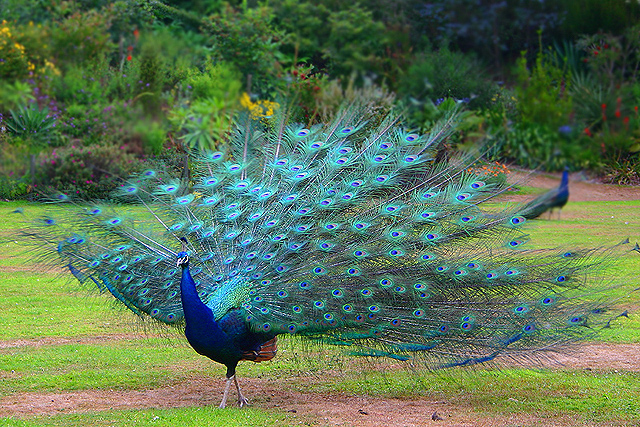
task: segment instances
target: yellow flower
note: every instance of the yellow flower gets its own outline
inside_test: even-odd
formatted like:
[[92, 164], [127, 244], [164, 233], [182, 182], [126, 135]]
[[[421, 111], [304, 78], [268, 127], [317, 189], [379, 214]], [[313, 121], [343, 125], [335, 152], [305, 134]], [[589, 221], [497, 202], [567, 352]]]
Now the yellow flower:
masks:
[[271, 101], [265, 100], [260, 100], [256, 102], [252, 102], [248, 94], [247, 93], [243, 93], [240, 98], [240, 104], [251, 112], [251, 118], [264, 118], [271, 117], [276, 109], [279, 108], [279, 104]]
[[248, 94], [247, 93], [243, 93], [240, 98], [240, 102], [242, 106], [248, 109], [252, 109], [251, 108], [252, 103]]

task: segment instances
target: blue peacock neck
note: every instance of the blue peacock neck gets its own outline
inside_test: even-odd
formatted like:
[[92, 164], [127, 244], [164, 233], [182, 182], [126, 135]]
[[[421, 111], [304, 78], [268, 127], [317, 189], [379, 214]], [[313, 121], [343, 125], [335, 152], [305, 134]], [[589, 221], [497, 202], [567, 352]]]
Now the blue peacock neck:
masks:
[[568, 186], [568, 180], [569, 174], [568, 169], [564, 169], [562, 176], [560, 187], [565, 188]]
[[178, 255], [178, 263], [182, 269], [182, 274], [180, 286], [181, 292], [181, 298], [187, 329], [192, 329], [206, 321], [214, 322], [211, 309], [204, 304], [200, 298], [194, 281], [189, 270], [189, 264], [187, 252], [180, 252]]

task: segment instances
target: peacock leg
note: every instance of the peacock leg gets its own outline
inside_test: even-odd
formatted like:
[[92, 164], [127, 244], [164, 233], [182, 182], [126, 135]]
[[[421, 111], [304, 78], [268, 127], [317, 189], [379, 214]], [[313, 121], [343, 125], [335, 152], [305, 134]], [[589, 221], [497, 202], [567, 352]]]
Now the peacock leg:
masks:
[[226, 404], [232, 379], [236, 376], [232, 377], [227, 377], [226, 379], [226, 383], [222, 401], [219, 406], [220, 410], [226, 407]]
[[237, 390], [239, 407], [242, 407], [249, 404], [248, 400], [242, 395], [237, 379], [236, 375], [233, 376], [233, 377], [235, 385]]

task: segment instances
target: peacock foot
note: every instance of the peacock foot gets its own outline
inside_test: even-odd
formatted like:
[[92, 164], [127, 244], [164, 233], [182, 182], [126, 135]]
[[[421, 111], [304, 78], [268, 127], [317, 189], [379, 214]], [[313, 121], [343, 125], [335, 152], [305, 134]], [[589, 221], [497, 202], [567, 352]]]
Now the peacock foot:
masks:
[[237, 379], [238, 378], [234, 375], [233, 377], [237, 392], [238, 396], [238, 404], [240, 408], [244, 407], [249, 405], [248, 399], [245, 398], [241, 392]]
[[238, 396], [238, 403], [239, 407], [249, 406], [249, 401], [245, 398], [241, 392], [237, 379], [235, 375], [227, 378], [224, 392], [222, 401], [219, 406], [219, 409], [225, 409], [227, 401], [232, 380], [235, 384]]
[[242, 396], [238, 398], [238, 404], [240, 408], [244, 407], [245, 406], [249, 406], [249, 401], [243, 396]]

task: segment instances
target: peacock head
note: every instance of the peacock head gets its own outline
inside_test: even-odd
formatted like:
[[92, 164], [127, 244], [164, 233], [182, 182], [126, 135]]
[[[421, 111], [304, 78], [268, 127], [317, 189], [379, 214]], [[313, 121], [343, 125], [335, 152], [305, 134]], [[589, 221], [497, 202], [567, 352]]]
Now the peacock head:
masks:
[[180, 266], [188, 267], [189, 261], [189, 257], [187, 251], [187, 246], [188, 242], [186, 238], [181, 236], [180, 240], [182, 245], [181, 251], [177, 254], [177, 267], [182, 267]]
[[183, 266], [188, 267], [189, 261], [189, 257], [187, 252], [185, 251], [180, 251], [177, 255], [177, 267], [179, 267]]

